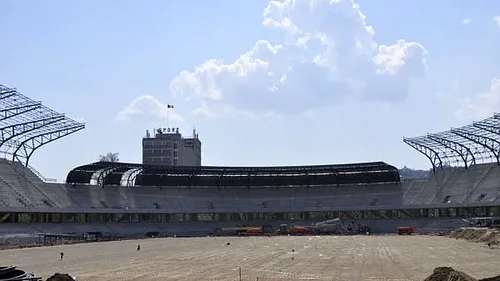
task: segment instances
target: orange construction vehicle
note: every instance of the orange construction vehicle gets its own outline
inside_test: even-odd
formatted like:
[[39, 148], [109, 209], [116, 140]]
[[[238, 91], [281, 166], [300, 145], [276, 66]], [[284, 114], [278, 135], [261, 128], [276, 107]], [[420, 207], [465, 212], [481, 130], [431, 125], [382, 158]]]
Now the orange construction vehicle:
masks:
[[312, 227], [306, 226], [291, 225], [285, 224], [281, 224], [278, 230], [275, 231], [275, 234], [280, 235], [311, 235], [315, 233], [314, 229]]
[[238, 236], [261, 235], [270, 234], [272, 231], [272, 226], [268, 225], [242, 225], [244, 226], [240, 226], [232, 227], [234, 226], [226, 227], [217, 227], [215, 230], [215, 235], [218, 236], [233, 236], [237, 235]]
[[414, 231], [413, 227], [404, 226], [402, 227], [398, 227], [397, 230], [399, 235], [411, 235], [415, 232]]

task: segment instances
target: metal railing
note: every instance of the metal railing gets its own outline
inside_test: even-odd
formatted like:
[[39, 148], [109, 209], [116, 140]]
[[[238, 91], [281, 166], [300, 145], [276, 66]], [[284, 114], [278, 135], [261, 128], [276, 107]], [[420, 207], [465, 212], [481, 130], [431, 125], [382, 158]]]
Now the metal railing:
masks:
[[46, 182], [51, 182], [56, 183], [57, 181], [57, 179], [49, 178], [44, 177], [42, 174], [33, 167], [29, 165], [28, 164], [28, 168], [37, 176], [43, 181]]

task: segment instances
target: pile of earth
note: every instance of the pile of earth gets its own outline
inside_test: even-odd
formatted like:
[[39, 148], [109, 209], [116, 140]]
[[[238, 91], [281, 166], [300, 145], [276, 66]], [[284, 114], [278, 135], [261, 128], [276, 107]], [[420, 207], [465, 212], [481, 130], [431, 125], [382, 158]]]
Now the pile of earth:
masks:
[[449, 237], [458, 239], [462, 239], [473, 242], [479, 242], [488, 244], [493, 245], [500, 244], [500, 229], [479, 228], [475, 228], [469, 227], [467, 228], [460, 228], [450, 233]]
[[53, 276], [49, 277], [46, 281], [75, 281], [75, 279], [71, 276], [68, 274], [55, 273]]
[[500, 281], [500, 275], [493, 277], [481, 279], [476, 279], [460, 271], [458, 271], [450, 267], [436, 267], [430, 277], [428, 277], [423, 281]]

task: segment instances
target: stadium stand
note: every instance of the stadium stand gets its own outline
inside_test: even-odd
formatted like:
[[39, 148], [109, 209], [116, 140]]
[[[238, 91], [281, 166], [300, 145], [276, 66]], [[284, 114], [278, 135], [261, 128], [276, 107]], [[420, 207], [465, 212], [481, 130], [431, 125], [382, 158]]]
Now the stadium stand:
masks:
[[[78, 235], [97, 233], [119, 236], [144, 236], [146, 232], [157, 232], [168, 235], [206, 235], [218, 227], [252, 223], [277, 225], [285, 223], [309, 224], [338, 217], [345, 221], [358, 221], [371, 227], [374, 232], [394, 232], [398, 225], [412, 226], [419, 232], [445, 231], [463, 225], [465, 217], [500, 216], [500, 114], [473, 124], [446, 132], [414, 138], [403, 138], [404, 142], [425, 155], [431, 162], [434, 171], [427, 179], [413, 180], [402, 180], [396, 168], [383, 162], [377, 162], [329, 165], [277, 167], [214, 167], [156, 166], [127, 163], [96, 162], [74, 168], [68, 174], [65, 183], [56, 183], [44, 178], [27, 164], [35, 149], [48, 142], [83, 129], [84, 125], [62, 116], [21, 95], [15, 90], [2, 86], [0, 100], [0, 124], [2, 147], [10, 159], [0, 159], [0, 243], [15, 240], [38, 241], [47, 235]], [[19, 99], [13, 99], [11, 95], [19, 95]], [[46, 113], [33, 113], [40, 110]]]

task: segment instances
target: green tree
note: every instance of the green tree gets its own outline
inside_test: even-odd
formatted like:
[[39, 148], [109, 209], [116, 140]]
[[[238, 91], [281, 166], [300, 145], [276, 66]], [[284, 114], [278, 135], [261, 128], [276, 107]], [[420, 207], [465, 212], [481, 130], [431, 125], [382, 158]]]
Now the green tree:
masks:
[[119, 153], [118, 153], [109, 152], [104, 155], [99, 155], [99, 161], [104, 162], [119, 162]]

